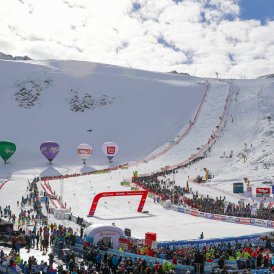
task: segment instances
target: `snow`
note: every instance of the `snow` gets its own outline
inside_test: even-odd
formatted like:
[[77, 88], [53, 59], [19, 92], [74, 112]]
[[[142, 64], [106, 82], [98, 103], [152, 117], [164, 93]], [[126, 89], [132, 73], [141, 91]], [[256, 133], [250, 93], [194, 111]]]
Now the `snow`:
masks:
[[[130, 190], [130, 188], [121, 186], [119, 182], [120, 176], [118, 172], [112, 174], [96, 175], [85, 177], [67, 179], [64, 183], [64, 200], [72, 207], [72, 211], [74, 215], [83, 217], [94, 224], [101, 224], [110, 225], [114, 222], [117, 227], [131, 228], [133, 237], [144, 238], [145, 232], [157, 232], [157, 241], [193, 239], [197, 239], [203, 230], [206, 239], [230, 236], [233, 230], [233, 236], [238, 236], [270, 231], [269, 229], [243, 225], [233, 224], [199, 218], [192, 216], [165, 209], [159, 204], [155, 204], [151, 198], [147, 198], [147, 201], [143, 210], [149, 213], [137, 213], [137, 208], [141, 197], [109, 197], [100, 199], [94, 217], [88, 218], [87, 216], [94, 196], [98, 193], [106, 191], [123, 191]], [[60, 193], [60, 181], [50, 181], [50, 186], [56, 191], [57, 195]]]
[[[273, 121], [268, 122], [266, 117], [273, 109], [273, 96], [274, 78], [261, 78], [253, 80], [237, 80], [225, 81], [217, 79], [201, 79], [189, 76], [149, 72], [95, 63], [71, 61], [32, 61], [25, 62], [13, 61], [0, 61], [0, 111], [4, 127], [0, 134], [0, 139], [9, 139], [17, 143], [17, 150], [8, 165], [0, 164], [0, 179], [11, 178], [0, 191], [0, 206], [10, 204], [13, 211], [19, 212], [16, 203], [26, 191], [27, 181], [36, 176], [43, 176], [84, 172], [116, 165], [120, 163], [130, 162], [129, 168], [116, 170], [109, 173], [78, 177], [64, 180], [64, 200], [75, 215], [86, 217], [93, 198], [98, 192], [128, 189], [120, 185], [121, 181], [130, 179], [134, 170], [138, 170], [139, 174], [150, 173], [186, 160], [202, 146], [206, 144], [219, 122], [225, 106], [227, 97], [231, 88], [231, 99], [225, 118], [225, 126], [206, 158], [170, 176], [175, 179], [177, 184], [185, 186], [187, 179], [203, 174], [203, 168], [207, 167], [215, 176], [207, 184], [199, 185], [190, 182], [190, 187], [201, 194], [213, 196], [226, 196], [229, 201], [237, 202], [242, 196], [232, 193], [232, 183], [241, 181], [247, 176], [253, 186], [263, 186], [263, 180], [273, 180]], [[194, 217], [170, 210], [165, 209], [148, 198], [144, 209], [150, 213], [136, 213], [139, 197], [101, 198], [94, 217], [88, 220], [96, 224], [110, 225], [114, 222], [116, 226], [131, 228], [133, 236], [144, 237], [145, 231], [157, 232], [158, 240], [173, 240], [196, 239], [203, 230], [206, 239], [229, 236], [237, 236], [269, 231], [265, 228], [227, 223]], [[51, 139], [60, 143], [61, 149], [52, 166], [48, 166], [39, 149], [40, 143]], [[24, 87], [34, 93], [33, 82], [38, 85], [39, 93], [35, 102], [25, 100], [23, 107], [19, 107], [14, 94]], [[120, 147], [119, 153], [112, 164], [108, 164], [101, 150], [101, 145], [106, 141], [115, 141]], [[81, 166], [81, 162], [76, 153], [76, 148], [81, 143], [89, 143], [95, 150], [85, 166]], [[182, 133], [197, 110], [208, 84], [209, 88], [196, 121], [187, 135], [177, 144], [170, 143]], [[167, 147], [171, 147], [166, 153], [147, 162], [139, 161]], [[69, 109], [76, 106], [71, 101], [76, 95], [81, 99], [77, 104], [85, 110], [76, 112]], [[60, 181], [50, 181], [51, 187], [59, 194]], [[244, 143], [247, 144], [247, 162], [243, 161]], [[225, 152], [228, 156], [232, 150], [233, 158], [221, 158]], [[107, 104], [100, 104], [103, 95], [107, 96]], [[84, 100], [86, 94], [91, 95], [94, 101]], [[87, 102], [90, 108], [84, 107]]]
[[[0, 139], [9, 139], [17, 143], [17, 152], [13, 158], [13, 168], [21, 169], [36, 166], [43, 166], [45, 161], [41, 156], [39, 148], [43, 141], [54, 140], [60, 144], [61, 149], [55, 164], [79, 164], [79, 160], [76, 154], [76, 148], [81, 143], [87, 143], [93, 146], [94, 150], [90, 163], [95, 164], [102, 164], [107, 162], [100, 148], [105, 141], [115, 141], [118, 145], [122, 144], [117, 161], [126, 162], [131, 160], [142, 159], [154, 149], [173, 138], [176, 134], [191, 119], [207, 85], [199, 83], [197, 78], [167, 74], [146, 72], [93, 63], [72, 61], [48, 61], [44, 63], [32, 64], [35, 62], [16, 62], [0, 61], [0, 68], [2, 72], [0, 78], [1, 99], [0, 104], [1, 113], [9, 118], [5, 123], [5, 130], [0, 132]], [[94, 107], [83, 111], [73, 112], [71, 108], [76, 109], [73, 102], [75, 95], [79, 97], [78, 107], [82, 109], [84, 104], [83, 100], [87, 94], [93, 97]], [[181, 82], [187, 86], [180, 86], [162, 82], [162, 80]], [[109, 101], [104, 105], [101, 100], [106, 97]], [[92, 103], [90, 98], [87, 103]], [[21, 89], [25, 89], [23, 95]]]

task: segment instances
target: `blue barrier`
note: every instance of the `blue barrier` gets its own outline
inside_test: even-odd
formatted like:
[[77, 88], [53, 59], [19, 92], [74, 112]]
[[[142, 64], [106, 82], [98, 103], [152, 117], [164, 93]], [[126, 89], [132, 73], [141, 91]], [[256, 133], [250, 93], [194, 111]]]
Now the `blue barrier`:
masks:
[[253, 235], [249, 235], [237, 237], [215, 238], [206, 240], [190, 240], [176, 241], [158, 242], [157, 245], [159, 247], [173, 246], [178, 246], [178, 247], [182, 246], [187, 247], [192, 246], [197, 247], [222, 243], [231, 243], [232, 245], [236, 243], [243, 242], [241, 243], [252, 241], [258, 241], [263, 234], [251, 234]]
[[[162, 264], [164, 264], [164, 262], [169, 262], [170, 264], [170, 261], [158, 258], [141, 255], [131, 253], [127, 252], [120, 251], [111, 249], [112, 250], [108, 250], [107, 253], [116, 254], [114, 255], [125, 257], [130, 257], [133, 259], [138, 259], [145, 260], [148, 262], [146, 263], [154, 262], [154, 263], [158, 262]], [[181, 265], [174, 265], [175, 269], [188, 270], [193, 271], [194, 269], [195, 268], [191, 266]]]
[[20, 274], [21, 272], [14, 270], [10, 269], [12, 268], [7, 268], [7, 266], [5, 265], [0, 265], [0, 273], [4, 273], [15, 274]]
[[162, 259], [153, 257], [146, 256], [144, 255], [140, 255], [132, 253], [122, 251], [111, 249], [110, 249], [106, 252], [113, 254], [124, 257], [130, 257], [134, 259], [144, 259], [148, 262], [152, 261], [158, 262], [162, 264], [167, 260]]

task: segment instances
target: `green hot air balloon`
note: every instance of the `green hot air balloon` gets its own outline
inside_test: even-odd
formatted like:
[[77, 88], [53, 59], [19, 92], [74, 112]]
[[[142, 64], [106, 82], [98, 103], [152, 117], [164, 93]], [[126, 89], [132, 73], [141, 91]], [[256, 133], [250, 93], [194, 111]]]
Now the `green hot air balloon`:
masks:
[[6, 165], [7, 160], [15, 153], [16, 149], [16, 147], [15, 143], [8, 141], [0, 141], [0, 155], [4, 161]]

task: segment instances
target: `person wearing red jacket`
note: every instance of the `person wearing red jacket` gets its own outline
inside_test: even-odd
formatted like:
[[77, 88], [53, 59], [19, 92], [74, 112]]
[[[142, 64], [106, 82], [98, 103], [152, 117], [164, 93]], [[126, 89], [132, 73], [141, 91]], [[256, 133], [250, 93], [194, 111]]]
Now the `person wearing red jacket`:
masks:
[[177, 256], [175, 255], [172, 259], [172, 264], [177, 265]]
[[152, 257], [154, 252], [153, 251], [152, 249], [148, 249], [147, 254], [148, 256]]

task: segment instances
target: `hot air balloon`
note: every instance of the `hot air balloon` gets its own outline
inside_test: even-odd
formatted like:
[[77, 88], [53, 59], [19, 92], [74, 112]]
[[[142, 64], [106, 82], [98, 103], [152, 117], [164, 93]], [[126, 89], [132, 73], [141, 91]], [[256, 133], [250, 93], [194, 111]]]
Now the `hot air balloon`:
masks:
[[82, 159], [83, 161], [84, 166], [86, 164], [86, 160], [91, 156], [92, 152], [92, 147], [88, 144], [80, 144], [77, 148], [77, 153], [81, 160]]
[[49, 161], [51, 165], [52, 160], [56, 157], [60, 150], [60, 147], [58, 143], [50, 141], [46, 142], [45, 142], [40, 145], [40, 150], [43, 155], [49, 160]]
[[109, 160], [110, 163], [112, 159], [115, 155], [116, 155], [119, 149], [118, 145], [112, 142], [105, 142], [102, 147], [103, 152], [105, 155]]
[[16, 149], [16, 147], [15, 143], [8, 141], [0, 141], [0, 155], [4, 161], [6, 165], [7, 160], [15, 153]]

